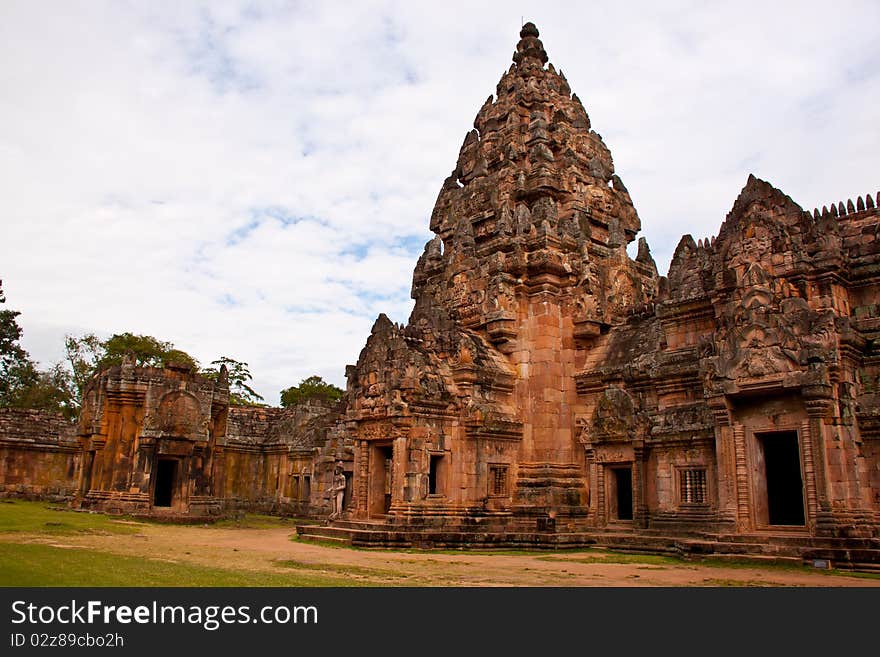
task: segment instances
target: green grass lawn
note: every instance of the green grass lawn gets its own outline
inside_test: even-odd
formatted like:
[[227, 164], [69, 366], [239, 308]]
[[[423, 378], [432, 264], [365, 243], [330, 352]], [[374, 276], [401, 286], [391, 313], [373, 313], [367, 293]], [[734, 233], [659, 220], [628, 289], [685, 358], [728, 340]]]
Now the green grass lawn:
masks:
[[174, 563], [144, 558], [122, 556], [90, 550], [61, 548], [38, 544], [0, 543], [0, 586], [49, 586], [66, 587], [89, 586], [168, 586], [172, 587], [201, 586], [227, 587], [250, 586], [356, 586], [360, 583], [347, 577], [300, 570], [276, 574], [271, 573], [240, 571], [206, 567], [188, 563]]
[[[148, 525], [149, 521], [134, 520], [128, 517], [71, 511], [59, 506], [43, 502], [15, 501], [0, 501], [0, 534], [5, 535], [5, 540], [0, 542], [0, 586], [250, 586], [360, 586], [360, 581], [332, 572], [326, 573], [294, 568], [289, 564], [281, 564], [282, 572], [275, 573], [234, 570], [120, 555], [87, 549], [54, 547], [50, 545], [14, 542], [14, 534], [27, 534], [58, 538], [65, 535], [88, 534], [136, 534]], [[225, 528], [262, 529], [294, 526], [294, 520], [269, 516], [247, 515], [240, 518], [220, 521], [214, 526]]]
[[[278, 572], [257, 572], [132, 556], [121, 556], [106, 552], [81, 548], [67, 548], [31, 542], [16, 542], [16, 534], [34, 535], [57, 539], [66, 535], [91, 534], [134, 535], [153, 523], [147, 520], [72, 511], [50, 503], [0, 500], [0, 582], [0, 586], [352, 586], [363, 585], [363, 579], [385, 579], [400, 585], [407, 584], [407, 577], [391, 570], [310, 564], [291, 560], [277, 562]], [[799, 564], [758, 564], [747, 559], [732, 561], [708, 558], [690, 562], [669, 556], [621, 553], [592, 549], [554, 552], [541, 551], [538, 560], [559, 562], [643, 564], [655, 567], [681, 567], [693, 563], [707, 566], [751, 568], [758, 567], [770, 570], [810, 570]], [[245, 514], [237, 518], [218, 521], [209, 527], [246, 530], [283, 528], [293, 529], [296, 519], [253, 514]], [[536, 555], [535, 550], [405, 550], [411, 552], [465, 555], [469, 554]], [[857, 573], [829, 570], [819, 572], [876, 579], [877, 573]], [[355, 548], [327, 542], [328, 546], [351, 550]], [[294, 532], [290, 539], [299, 540]], [[133, 540], [120, 535], [124, 541]]]
[[109, 516], [99, 513], [78, 512], [43, 502], [32, 502], [16, 500], [0, 500], [0, 533], [12, 532], [50, 534], [64, 534], [74, 532], [132, 534], [138, 532], [138, 524], [129, 518]]

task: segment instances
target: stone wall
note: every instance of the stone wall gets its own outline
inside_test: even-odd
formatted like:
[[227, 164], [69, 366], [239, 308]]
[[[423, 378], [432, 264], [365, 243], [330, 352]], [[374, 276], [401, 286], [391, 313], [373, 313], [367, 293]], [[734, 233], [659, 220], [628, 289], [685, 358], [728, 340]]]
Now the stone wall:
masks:
[[0, 408], [0, 497], [21, 497], [33, 499], [47, 499], [55, 501], [69, 500], [75, 495], [77, 484], [77, 474], [80, 456], [76, 435], [76, 426], [59, 414], [29, 409]]
[[[219, 477], [217, 493], [224, 500], [227, 508], [255, 511], [288, 514], [309, 514], [313, 506], [321, 506], [321, 488], [313, 485], [316, 469], [317, 456], [326, 438], [326, 432], [338, 414], [337, 403], [313, 400], [290, 408], [243, 407], [233, 406], [229, 408], [222, 472]], [[312, 501], [313, 493], [318, 499]]]

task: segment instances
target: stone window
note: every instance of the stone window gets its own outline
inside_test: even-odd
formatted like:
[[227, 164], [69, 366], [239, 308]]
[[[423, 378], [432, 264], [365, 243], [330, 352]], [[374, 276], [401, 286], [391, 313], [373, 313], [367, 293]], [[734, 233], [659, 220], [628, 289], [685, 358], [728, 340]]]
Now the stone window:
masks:
[[297, 474], [292, 476], [291, 490], [293, 498], [298, 500], [301, 499], [300, 478]]
[[707, 477], [705, 468], [688, 468], [679, 470], [680, 494], [680, 500], [682, 504], [707, 504]]
[[508, 465], [489, 465], [489, 492], [490, 496], [508, 496]]

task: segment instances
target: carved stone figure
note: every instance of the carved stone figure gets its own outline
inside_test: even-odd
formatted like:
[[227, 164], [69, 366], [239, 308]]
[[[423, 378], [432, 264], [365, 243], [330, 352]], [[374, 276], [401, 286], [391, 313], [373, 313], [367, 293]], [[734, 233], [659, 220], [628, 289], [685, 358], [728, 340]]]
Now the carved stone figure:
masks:
[[335, 468], [331, 487], [330, 488], [330, 494], [333, 510], [328, 519], [333, 520], [337, 518], [342, 514], [343, 510], [344, 495], [346, 486], [346, 478], [344, 472], [342, 463], [338, 462]]

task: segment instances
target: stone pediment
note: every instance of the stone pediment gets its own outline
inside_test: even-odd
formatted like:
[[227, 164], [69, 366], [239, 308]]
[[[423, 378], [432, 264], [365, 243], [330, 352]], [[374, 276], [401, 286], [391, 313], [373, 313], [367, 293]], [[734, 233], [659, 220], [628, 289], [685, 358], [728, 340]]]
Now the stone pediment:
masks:
[[207, 438], [209, 427], [209, 418], [207, 414], [202, 413], [199, 399], [192, 393], [182, 390], [176, 390], [165, 393], [153, 409], [148, 411], [144, 418], [144, 435], [156, 437], [165, 437], [192, 440], [203, 440]]

